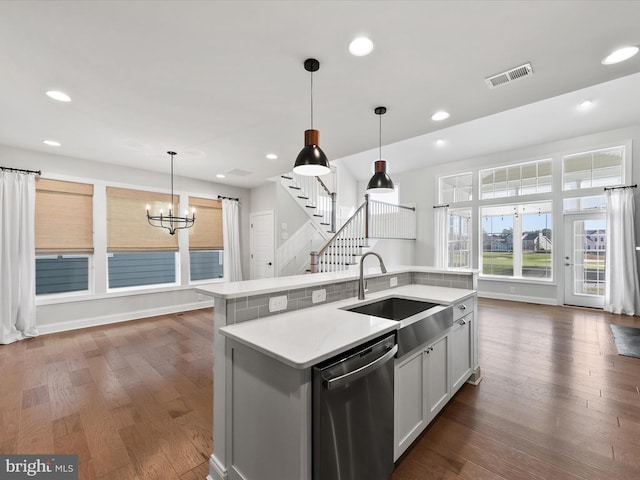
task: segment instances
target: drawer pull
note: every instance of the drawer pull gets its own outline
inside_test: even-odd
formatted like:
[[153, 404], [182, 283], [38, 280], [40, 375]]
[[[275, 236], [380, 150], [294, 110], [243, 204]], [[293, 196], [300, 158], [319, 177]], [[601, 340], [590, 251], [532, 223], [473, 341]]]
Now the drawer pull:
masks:
[[460, 321], [460, 325], [466, 325], [466, 321], [464, 319]]
[[461, 310], [466, 310], [467, 306], [466, 308], [466, 305], [462, 304], [464, 305], [460, 305], [459, 308]]

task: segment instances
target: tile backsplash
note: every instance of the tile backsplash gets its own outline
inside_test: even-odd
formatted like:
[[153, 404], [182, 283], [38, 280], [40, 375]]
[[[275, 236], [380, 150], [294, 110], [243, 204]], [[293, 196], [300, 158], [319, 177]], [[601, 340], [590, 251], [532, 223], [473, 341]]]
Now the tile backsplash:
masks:
[[[312, 291], [326, 289], [326, 299], [322, 304], [346, 299], [357, 296], [358, 290], [358, 280], [345, 281], [311, 287], [236, 298], [227, 300], [227, 324], [231, 324], [291, 311], [299, 310], [317, 305], [312, 303]], [[430, 285], [457, 288], [472, 289], [473, 277], [467, 274], [445, 273], [406, 272], [398, 274], [389, 274], [365, 279], [367, 292], [373, 293], [390, 288], [390, 279], [395, 276], [398, 280], [397, 287], [412, 284]], [[287, 295], [287, 309], [276, 312], [269, 312], [269, 298]]]

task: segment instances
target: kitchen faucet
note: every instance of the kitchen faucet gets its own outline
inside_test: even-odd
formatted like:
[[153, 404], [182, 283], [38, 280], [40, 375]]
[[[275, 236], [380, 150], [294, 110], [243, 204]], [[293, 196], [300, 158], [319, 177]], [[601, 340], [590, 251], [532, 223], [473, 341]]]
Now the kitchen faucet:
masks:
[[366, 253], [362, 256], [360, 260], [359, 271], [359, 279], [358, 296], [358, 300], [365, 300], [365, 295], [363, 267], [364, 259], [369, 255], [374, 255], [379, 259], [380, 266], [382, 273], [387, 273], [387, 271], [383, 261], [380, 255], [375, 252], [371, 251]]

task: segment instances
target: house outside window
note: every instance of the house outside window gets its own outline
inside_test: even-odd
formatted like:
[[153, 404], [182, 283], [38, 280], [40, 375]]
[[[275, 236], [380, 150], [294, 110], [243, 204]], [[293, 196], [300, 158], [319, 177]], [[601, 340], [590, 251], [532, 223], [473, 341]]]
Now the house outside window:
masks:
[[540, 202], [528, 204], [513, 204], [485, 207], [481, 207], [482, 227], [482, 240], [481, 271], [483, 275], [551, 280], [553, 276], [552, 259], [553, 245], [552, 224], [552, 202]]

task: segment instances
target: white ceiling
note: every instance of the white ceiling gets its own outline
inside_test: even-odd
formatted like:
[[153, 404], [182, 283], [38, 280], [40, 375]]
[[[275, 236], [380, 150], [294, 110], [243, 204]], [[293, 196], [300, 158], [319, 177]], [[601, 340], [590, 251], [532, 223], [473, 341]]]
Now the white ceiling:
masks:
[[[640, 1], [278, 1], [0, 2], [0, 144], [163, 172], [170, 168], [166, 150], [176, 150], [176, 174], [247, 187], [257, 186], [267, 178], [288, 171], [303, 143], [303, 131], [309, 127], [309, 74], [302, 65], [305, 58], [316, 57], [322, 66], [314, 76], [314, 126], [321, 131], [321, 146], [330, 159], [342, 158], [358, 178], [366, 179], [377, 156], [378, 120], [372, 108], [387, 105], [383, 128], [384, 155], [395, 172], [539, 142], [640, 122], [640, 74], [640, 54], [621, 65], [601, 66], [600, 60], [620, 45], [640, 45]], [[487, 89], [484, 78], [527, 62], [533, 64], [534, 76], [494, 90]], [[347, 53], [348, 42], [361, 33], [369, 35], [377, 46], [370, 56], [357, 58]], [[63, 105], [43, 95], [51, 88], [66, 91], [74, 101]], [[577, 112], [574, 105], [586, 96], [596, 101], [592, 112]], [[452, 113], [444, 122], [432, 122], [430, 115], [441, 108]], [[214, 175], [236, 169], [252, 173], [219, 180]], [[56, 139], [63, 145], [55, 149], [42, 144], [45, 139]], [[436, 149], [432, 142], [445, 137], [448, 145]], [[279, 154], [278, 161], [264, 159], [270, 151]]]

